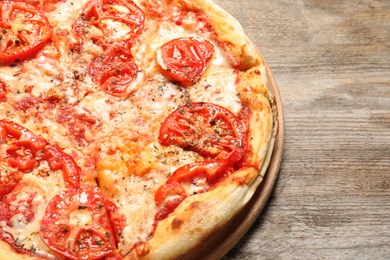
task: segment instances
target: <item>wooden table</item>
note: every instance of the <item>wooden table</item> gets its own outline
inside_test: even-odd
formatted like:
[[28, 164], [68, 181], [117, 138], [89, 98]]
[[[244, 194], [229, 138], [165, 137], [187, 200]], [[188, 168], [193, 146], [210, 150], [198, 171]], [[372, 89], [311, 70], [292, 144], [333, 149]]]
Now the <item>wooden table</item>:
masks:
[[239, 20], [247, 33], [261, 51], [275, 77], [283, 102], [285, 122], [285, 144], [282, 164], [274, 190], [265, 208], [250, 230], [230, 252], [222, 259], [390, 259], [390, 0], [335, 0], [331, 1], [311, 0], [217, 0], [219, 4]]

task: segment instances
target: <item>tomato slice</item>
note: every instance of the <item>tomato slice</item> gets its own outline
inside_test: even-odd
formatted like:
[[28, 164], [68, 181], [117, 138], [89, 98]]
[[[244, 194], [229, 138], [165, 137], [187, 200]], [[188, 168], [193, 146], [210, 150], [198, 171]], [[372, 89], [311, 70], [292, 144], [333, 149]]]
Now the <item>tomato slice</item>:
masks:
[[0, 230], [0, 240], [7, 242], [13, 249], [16, 253], [26, 254], [38, 257], [38, 255], [34, 252], [30, 250], [24, 248], [21, 241], [17, 238], [16, 238], [11, 234], [7, 232], [5, 227], [13, 227], [15, 222], [15, 217], [24, 224], [30, 223], [34, 220], [36, 211], [36, 207], [33, 202], [34, 199], [37, 195], [36, 191], [32, 191], [27, 193], [25, 189], [22, 194], [27, 198], [22, 200], [18, 199], [16, 194], [20, 193], [20, 190], [14, 190], [2, 198], [0, 202], [0, 219], [2, 223]]
[[51, 170], [61, 170], [67, 187], [78, 187], [80, 182], [80, 177], [81, 173], [79, 168], [72, 157], [71, 157], [58, 148], [49, 144], [45, 139], [37, 136], [27, 129], [14, 122], [6, 120], [0, 120], [0, 141], [2, 145], [0, 150], [3, 161], [7, 163], [12, 169], [4, 165], [0, 165], [1, 174], [0, 183], [2, 186], [0, 189], [0, 197], [6, 194], [16, 186], [23, 176], [24, 173], [32, 171], [34, 168], [38, 167], [41, 161], [47, 161]]
[[247, 132], [246, 128], [241, 122], [239, 118], [227, 109], [211, 103], [192, 103], [185, 106], [181, 106], [169, 115], [163, 123], [160, 129], [159, 140], [162, 145], [177, 145], [183, 148], [198, 152], [202, 156], [212, 159], [226, 160], [230, 166], [237, 162], [244, 154], [246, 150], [245, 143], [246, 145]]
[[[175, 209], [187, 196], [186, 192], [182, 185], [176, 182], [170, 182], [172, 183], [167, 183], [159, 187], [155, 194], [155, 204], [159, 207], [155, 216], [155, 224], [160, 221], [166, 218], [169, 214], [175, 210]], [[167, 198], [172, 195], [172, 198]]]
[[116, 250], [115, 234], [106, 205], [106, 200], [97, 186], [85, 184], [78, 189], [71, 189], [65, 190], [56, 195], [49, 203], [44, 214], [41, 224], [40, 235], [45, 244], [52, 250], [70, 259], [98, 259], [108, 255]]
[[12, 192], [2, 198], [0, 202], [0, 220], [5, 222], [5, 225], [12, 226], [12, 217], [17, 214], [23, 215], [26, 222], [31, 222], [34, 218], [35, 214], [33, 208], [32, 202], [37, 193], [33, 192], [28, 195], [27, 199], [22, 201], [18, 201], [14, 192]]
[[124, 228], [126, 223], [126, 219], [125, 216], [120, 213], [119, 212], [117, 206], [111, 201], [107, 199], [105, 202], [105, 206], [109, 214], [110, 220], [115, 234], [116, 242], [117, 243], [119, 243], [122, 235], [122, 232]]
[[6, 160], [11, 166], [19, 171], [26, 172], [31, 171], [38, 163], [37, 157], [38, 158], [42, 157], [45, 147], [47, 143], [44, 139], [37, 136], [27, 129], [11, 121], [0, 120], [0, 132], [1, 134], [0, 139], [3, 145], [7, 143], [6, 150], [7, 158]]
[[97, 56], [93, 59], [89, 67], [89, 75], [94, 82], [100, 85], [103, 91], [115, 96], [121, 96], [127, 93], [130, 84], [137, 77], [138, 69], [130, 52], [130, 47], [125, 42], [112, 44], [104, 53], [103, 55]]
[[6, 85], [1, 79], [0, 82], [0, 101], [2, 101], [5, 97], [7, 93]]
[[[85, 6], [83, 10], [73, 25], [73, 29], [76, 35], [85, 37], [85, 36], [89, 35], [93, 41], [104, 46], [106, 41], [130, 40], [141, 33], [143, 28], [145, 16], [143, 12], [133, 1], [119, 0], [90, 0]], [[117, 36], [118, 32], [115, 27], [111, 29], [105, 21], [118, 22], [129, 29], [122, 28], [121, 31], [127, 31], [126, 35]]]
[[25, 172], [33, 170], [39, 163], [37, 159], [42, 156], [44, 148], [47, 144], [45, 140], [36, 136], [31, 132], [25, 128], [13, 122], [4, 120], [0, 120], [0, 140], [1, 144], [0, 149], [2, 161], [6, 162], [9, 165], [0, 165], [0, 198], [9, 193], [19, 182], [22, 178]]
[[48, 162], [49, 166], [52, 170], [62, 170], [64, 179], [67, 187], [78, 187], [80, 183], [80, 177], [81, 173], [80, 169], [75, 162], [72, 157], [62, 151], [62, 150], [55, 146], [49, 145], [45, 147], [45, 158]]
[[[168, 179], [165, 183], [159, 187], [155, 193], [154, 199], [158, 209], [157, 213], [155, 216], [155, 221], [159, 221], [167, 217], [185, 198], [194, 194], [197, 194], [205, 192], [209, 190], [221, 179], [230, 173], [230, 171], [225, 161], [205, 161], [201, 162], [198, 162], [185, 165], [177, 169]], [[195, 190], [193, 194], [189, 194], [183, 186], [186, 183], [197, 187], [197, 179], [204, 179]]]
[[48, 12], [52, 11], [56, 9], [56, 3], [60, 2], [64, 2], [67, 0], [43, 0], [45, 1], [39, 0], [14, 0], [12, 1], [19, 2], [24, 2], [30, 4], [43, 11]]
[[204, 161], [198, 162], [188, 164], [183, 166], [179, 168], [169, 177], [168, 181], [169, 183], [174, 182], [182, 183], [186, 182], [190, 182], [192, 183], [194, 179], [200, 177], [204, 177], [208, 185], [203, 191], [207, 190], [211, 186], [218, 182], [224, 175], [224, 174], [228, 173], [226, 166], [227, 166], [226, 162], [222, 161]]
[[157, 53], [157, 61], [166, 76], [187, 86], [197, 82], [205, 71], [213, 56], [214, 50], [213, 44], [206, 40], [191, 37], [189, 38], [179, 38], [170, 41], [161, 46]]
[[52, 28], [47, 18], [37, 9], [33, 6], [22, 2], [15, 2], [1, 1], [0, 6], [0, 62], [11, 62], [30, 58], [43, 48], [52, 35]]

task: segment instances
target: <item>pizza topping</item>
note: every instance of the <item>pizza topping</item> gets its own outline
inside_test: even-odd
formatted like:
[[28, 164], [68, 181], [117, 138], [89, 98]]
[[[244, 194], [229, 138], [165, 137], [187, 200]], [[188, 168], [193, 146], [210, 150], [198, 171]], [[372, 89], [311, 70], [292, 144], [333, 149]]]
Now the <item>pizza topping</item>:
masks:
[[121, 96], [125, 94], [130, 94], [127, 92], [133, 92], [133, 89], [128, 90], [130, 83], [132, 83], [137, 76], [138, 70], [130, 51], [130, 47], [125, 43], [114, 43], [105, 51], [103, 55], [97, 56], [93, 59], [89, 67], [89, 74], [94, 82], [100, 85], [103, 91], [104, 91], [115, 96]]
[[7, 93], [6, 85], [1, 79], [0, 81], [0, 102], [4, 99]]
[[107, 209], [110, 219], [113, 229], [116, 241], [116, 243], [119, 243], [122, 233], [126, 223], [126, 219], [125, 216], [120, 213], [119, 212], [117, 206], [111, 201], [106, 199], [105, 203], [106, 211]]
[[40, 99], [31, 96], [28, 96], [24, 97], [20, 100], [16, 101], [14, 105], [13, 106], [16, 110], [20, 110], [24, 112], [25, 112], [29, 109], [34, 107], [38, 104], [39, 100]]
[[81, 173], [79, 168], [76, 164], [72, 157], [71, 157], [58, 148], [57, 147], [49, 145], [45, 147], [45, 159], [47, 160], [51, 170], [61, 170], [63, 173], [63, 177], [66, 184], [71, 187], [78, 187], [80, 183], [80, 177]]
[[19, 171], [25, 172], [30, 171], [37, 166], [39, 159], [43, 156], [44, 149], [47, 143], [44, 139], [39, 137], [35, 135], [30, 131], [23, 127], [15, 123], [10, 121], [0, 120], [0, 130], [1, 135], [0, 137], [2, 144], [7, 144], [5, 151], [7, 156], [6, 161], [13, 167]]
[[157, 61], [166, 76], [186, 86], [196, 83], [201, 78], [213, 56], [214, 50], [213, 44], [206, 40], [191, 37], [189, 38], [180, 38], [169, 41], [160, 47], [157, 52]]
[[61, 172], [56, 172], [44, 178], [28, 173], [24, 174], [22, 179], [13, 190], [1, 198], [0, 203], [0, 239], [8, 243], [16, 252], [23, 253], [47, 259], [54, 259], [53, 255], [53, 251], [49, 250], [43, 243], [39, 236], [39, 231], [41, 222], [47, 203], [59, 192], [65, 188], [62, 179]]
[[166, 217], [188, 196], [205, 192], [211, 189], [211, 187], [217, 183], [224, 177], [228, 175], [230, 172], [225, 161], [204, 161], [203, 162], [191, 163], [178, 168], [168, 179], [163, 185], [159, 187], [155, 194], [155, 202], [159, 209], [155, 217], [156, 222]]
[[98, 119], [90, 112], [88, 110], [80, 109], [77, 112], [75, 107], [67, 105], [61, 105], [58, 109], [57, 116], [57, 122], [66, 126], [68, 131], [68, 135], [72, 137], [80, 146], [84, 146], [89, 141], [93, 140], [93, 138], [89, 137], [89, 133], [93, 133], [99, 128], [100, 124]]
[[15, 193], [11, 193], [6, 196], [1, 200], [0, 205], [0, 219], [5, 222], [8, 227], [13, 225], [12, 221], [12, 217], [16, 215], [16, 214], [20, 214], [22, 217], [20, 221], [25, 222], [23, 223], [28, 223], [32, 221], [34, 217], [33, 204], [32, 206], [33, 199], [38, 195], [34, 192], [29, 194], [25, 194], [24, 199], [18, 199]]
[[116, 210], [112, 210], [112, 205], [109, 206], [110, 212], [106, 206], [106, 200], [101, 193], [97, 186], [85, 184], [78, 189], [69, 189], [61, 192], [50, 201], [47, 207], [41, 224], [40, 235], [45, 244], [52, 250], [70, 259], [97, 259], [108, 255], [116, 250], [115, 234], [113, 226], [117, 226], [119, 223], [113, 224], [110, 218], [110, 214], [114, 214]]
[[78, 36], [85, 36], [89, 35], [94, 42], [103, 46], [104, 46], [109, 42], [121, 40], [132, 41], [134, 37], [139, 35], [142, 31], [145, 17], [143, 12], [133, 1], [119, 0], [90, 0], [86, 5], [74, 24], [73, 29]]
[[247, 131], [246, 122], [249, 111], [244, 108], [238, 117], [227, 109], [211, 103], [201, 103], [191, 103], [185, 106], [181, 106], [168, 116], [160, 128], [159, 140], [162, 145], [176, 145], [196, 152], [209, 160], [201, 162], [190, 163], [179, 168], [169, 177], [165, 184], [159, 187], [155, 194], [155, 202], [159, 209], [155, 217], [155, 221], [163, 220], [166, 217], [188, 196], [205, 192], [209, 190], [222, 179], [227, 176], [233, 171], [233, 167], [242, 159], [246, 152], [247, 140]]
[[13, 247], [16, 252], [34, 255], [33, 250], [26, 250], [24, 245], [26, 241], [24, 237], [22, 239], [17, 236], [8, 232], [13, 229], [19, 229], [32, 224], [36, 216], [35, 208], [36, 200], [39, 196], [36, 191], [31, 191], [27, 190], [20, 194], [20, 190], [8, 194], [7, 196], [4, 196], [0, 202], [0, 220], [2, 221], [2, 225], [0, 231], [0, 240], [5, 241]]
[[15, 2], [1, 1], [0, 6], [0, 62], [11, 62], [30, 58], [43, 48], [52, 35], [52, 28], [46, 17], [38, 10], [34, 6], [21, 2]]
[[[37, 136], [27, 129], [13, 122], [5, 120], [0, 120], [0, 140], [4, 149], [1, 152], [4, 160], [12, 169], [7, 168], [0, 176], [0, 182], [6, 186], [0, 189], [0, 197], [13, 189], [21, 179], [24, 173], [31, 172], [33, 169], [38, 167], [42, 161], [47, 161], [51, 170], [62, 170], [64, 180], [67, 186], [76, 187], [80, 184], [80, 177], [81, 173], [79, 168], [71, 157], [55, 146], [50, 146], [46, 140]], [[5, 168], [6, 166], [0, 166]]]
[[211, 103], [190, 103], [189, 105], [181, 106], [168, 116], [160, 128], [159, 140], [162, 145], [177, 145], [183, 148], [198, 152], [202, 156], [212, 159], [227, 160], [230, 165], [236, 163], [244, 154], [246, 148], [244, 146], [247, 135], [247, 131], [241, 122], [239, 118], [227, 109]]
[[45, 11], [51, 11], [55, 9], [55, 4], [58, 2], [62, 2], [67, 0], [12, 0], [15, 2], [24, 2], [29, 4], [39, 9], [43, 9]]
[[170, 182], [172, 183], [167, 182], [167, 183], [159, 187], [155, 194], [155, 202], [159, 208], [157, 214], [156, 212], [155, 221], [157, 222], [167, 217], [187, 196], [187, 193], [180, 183], [174, 182]]

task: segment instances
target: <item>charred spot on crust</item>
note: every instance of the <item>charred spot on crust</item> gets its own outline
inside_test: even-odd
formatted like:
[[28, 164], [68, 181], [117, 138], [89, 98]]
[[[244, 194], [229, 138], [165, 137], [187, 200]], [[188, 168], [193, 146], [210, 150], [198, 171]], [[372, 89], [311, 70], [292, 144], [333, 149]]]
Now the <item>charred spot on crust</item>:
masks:
[[196, 201], [192, 202], [190, 206], [191, 206], [192, 209], [196, 209], [199, 208], [199, 207], [201, 203], [200, 201]]
[[178, 229], [180, 228], [183, 223], [183, 221], [179, 218], [176, 217], [176, 219], [175, 217], [171, 224], [173, 230]]

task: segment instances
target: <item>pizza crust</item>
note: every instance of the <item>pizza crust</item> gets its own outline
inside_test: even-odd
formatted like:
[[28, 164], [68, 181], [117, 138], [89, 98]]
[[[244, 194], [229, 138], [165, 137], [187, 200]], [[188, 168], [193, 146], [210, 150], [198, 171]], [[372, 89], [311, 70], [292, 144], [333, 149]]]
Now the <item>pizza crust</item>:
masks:
[[176, 5], [183, 5], [192, 11], [200, 10], [212, 24], [212, 28], [215, 33], [215, 37], [222, 45], [226, 50], [234, 67], [244, 71], [261, 63], [261, 60], [256, 49], [247, 36], [239, 22], [217, 4], [210, 0], [175, 0], [173, 4]]
[[159, 223], [155, 231], [152, 239], [134, 249], [125, 259], [174, 259], [194, 248], [200, 244], [211, 235], [221, 228], [248, 202], [255, 190], [255, 188], [261, 180], [258, 176], [256, 168], [245, 168], [237, 171], [216, 188], [206, 193], [191, 196], [184, 200], [170, 216]]
[[[276, 136], [277, 125], [275, 105], [273, 103], [273, 97], [266, 87], [267, 83], [267, 77], [264, 63], [250, 69], [244, 72], [240, 72], [238, 87], [238, 92], [243, 103], [247, 104], [250, 109], [251, 113], [249, 128], [249, 141], [250, 149], [247, 155], [247, 163], [255, 167], [262, 168], [268, 151], [273, 149], [271, 142]], [[261, 172], [262, 176], [264, 176], [264, 172]]]

